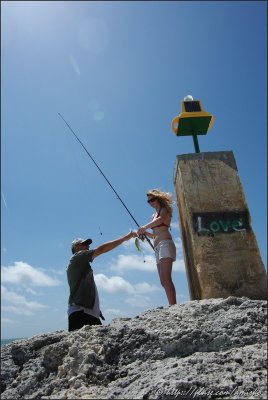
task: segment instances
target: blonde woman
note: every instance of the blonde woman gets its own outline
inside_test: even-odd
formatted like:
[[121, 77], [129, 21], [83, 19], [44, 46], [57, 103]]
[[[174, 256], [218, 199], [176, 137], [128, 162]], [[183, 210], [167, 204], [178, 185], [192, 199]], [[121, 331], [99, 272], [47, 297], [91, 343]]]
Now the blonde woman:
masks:
[[[154, 239], [154, 247], [158, 272], [161, 284], [164, 288], [170, 305], [176, 304], [176, 291], [171, 276], [173, 263], [176, 259], [176, 248], [169, 229], [172, 216], [172, 194], [164, 192], [157, 189], [152, 189], [147, 192], [147, 201], [155, 210], [151, 221], [138, 229], [137, 234], [138, 235], [146, 234], [150, 238]], [[154, 233], [147, 232], [147, 229], [152, 229]]]

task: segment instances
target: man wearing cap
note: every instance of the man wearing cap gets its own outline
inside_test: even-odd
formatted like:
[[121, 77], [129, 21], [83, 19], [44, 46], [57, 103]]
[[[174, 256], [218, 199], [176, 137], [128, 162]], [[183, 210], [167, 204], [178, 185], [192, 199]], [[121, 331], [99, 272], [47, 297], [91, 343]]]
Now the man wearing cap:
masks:
[[115, 248], [124, 242], [136, 236], [135, 232], [130, 231], [127, 235], [112, 241], [106, 242], [95, 249], [89, 250], [89, 246], [92, 242], [92, 239], [76, 239], [72, 242], [71, 249], [73, 254], [67, 267], [67, 277], [70, 290], [68, 305], [68, 331], [79, 329], [85, 325], [101, 325], [100, 318], [104, 319], [100, 309], [98, 291], [95, 283], [92, 269], [90, 263], [98, 256]]

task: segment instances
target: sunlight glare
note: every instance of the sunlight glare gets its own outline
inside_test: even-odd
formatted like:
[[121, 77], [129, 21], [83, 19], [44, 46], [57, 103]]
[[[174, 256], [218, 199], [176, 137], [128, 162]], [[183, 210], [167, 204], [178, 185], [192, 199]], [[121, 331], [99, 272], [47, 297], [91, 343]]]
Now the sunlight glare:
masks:
[[6, 13], [5, 17], [9, 20], [11, 25], [20, 33], [24, 32], [27, 34], [31, 34], [35, 37], [37, 33], [38, 34], [53, 35], [54, 29], [59, 27], [59, 14], [64, 12], [61, 2], [55, 1], [56, 2], [46, 1], [9, 1], [4, 10]]
[[78, 62], [77, 61], [72, 55], [69, 56], [71, 64], [74, 70], [79, 77], [81, 74]]
[[88, 51], [97, 54], [102, 52], [106, 47], [108, 43], [108, 28], [106, 24], [102, 19], [91, 17], [84, 20], [80, 25], [78, 32], [78, 40], [82, 47]]

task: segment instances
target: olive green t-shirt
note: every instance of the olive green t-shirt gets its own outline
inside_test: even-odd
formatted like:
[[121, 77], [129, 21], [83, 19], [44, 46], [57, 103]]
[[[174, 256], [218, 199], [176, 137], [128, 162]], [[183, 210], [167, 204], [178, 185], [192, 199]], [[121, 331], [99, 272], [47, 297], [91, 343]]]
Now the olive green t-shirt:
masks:
[[69, 263], [67, 267], [67, 278], [70, 289], [69, 302], [68, 300], [69, 305], [75, 304], [80, 305], [87, 308], [92, 308], [94, 304], [95, 300], [95, 285], [93, 273], [90, 263], [94, 260], [92, 258], [95, 250], [81, 250], [83, 251], [76, 252], [71, 258]]

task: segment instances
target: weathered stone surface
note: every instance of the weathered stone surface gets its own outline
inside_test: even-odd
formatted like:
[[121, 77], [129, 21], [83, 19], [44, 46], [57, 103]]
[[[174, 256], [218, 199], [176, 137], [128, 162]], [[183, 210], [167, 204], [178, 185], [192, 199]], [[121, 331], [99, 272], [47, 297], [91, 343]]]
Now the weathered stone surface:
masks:
[[2, 347], [2, 374], [1, 399], [165, 399], [206, 399], [210, 398], [241, 399], [263, 399], [267, 397], [266, 376], [266, 334], [267, 302], [245, 298], [230, 297], [226, 299], [217, 299], [194, 301], [168, 307], [150, 310], [132, 319], [124, 318], [116, 319], [106, 326], [88, 326], [74, 332], [68, 333], [62, 331], [50, 333], [18, 341]]
[[250, 215], [237, 171], [236, 163], [232, 152], [213, 152], [209, 153], [190, 154], [178, 156], [175, 167], [174, 180], [186, 269], [191, 300], [233, 296], [246, 296], [253, 299], [266, 299], [267, 293], [267, 274], [260, 256], [258, 245], [250, 223]]

